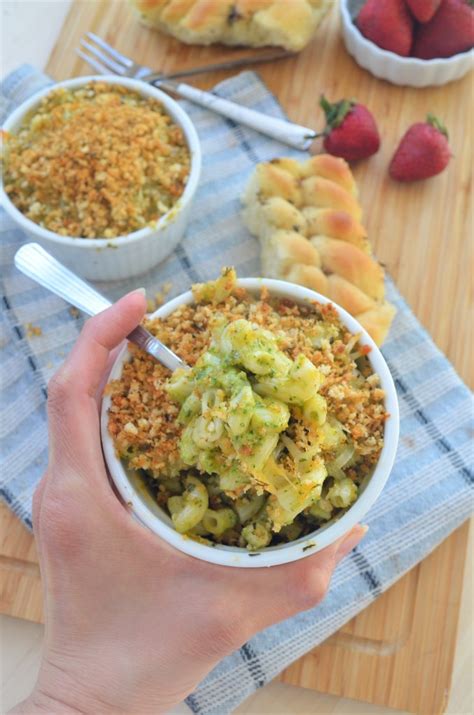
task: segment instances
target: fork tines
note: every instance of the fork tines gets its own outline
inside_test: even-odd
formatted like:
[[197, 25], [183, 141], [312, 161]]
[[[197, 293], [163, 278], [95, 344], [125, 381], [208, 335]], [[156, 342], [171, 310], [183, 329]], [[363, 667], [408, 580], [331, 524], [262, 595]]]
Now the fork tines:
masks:
[[133, 61], [119, 52], [98, 36], [91, 32], [87, 32], [86, 35], [91, 42], [87, 42], [84, 38], [80, 40], [81, 47], [87, 50], [91, 54], [87, 54], [80, 49], [76, 50], [77, 54], [98, 72], [106, 74], [112, 72], [119, 75], [128, 75], [134, 65]]

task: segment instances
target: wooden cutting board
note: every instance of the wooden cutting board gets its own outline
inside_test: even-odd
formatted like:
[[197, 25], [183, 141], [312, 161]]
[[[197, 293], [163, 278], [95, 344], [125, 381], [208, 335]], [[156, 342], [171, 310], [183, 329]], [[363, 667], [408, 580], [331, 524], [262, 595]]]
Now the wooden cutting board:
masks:
[[[332, 99], [355, 96], [371, 108], [380, 123], [383, 143], [379, 154], [355, 168], [370, 236], [377, 253], [417, 315], [463, 377], [472, 386], [472, 356], [465, 346], [471, 344], [470, 296], [466, 286], [471, 285], [472, 259], [470, 197], [471, 81], [469, 77], [444, 87], [421, 90], [396, 87], [378, 80], [359, 68], [346, 52], [340, 37], [337, 13], [334, 9], [309, 47], [296, 57], [257, 68], [293, 120], [319, 128], [324, 124], [317, 100], [323, 91]], [[442, 713], [449, 693], [464, 566], [468, 528], [466, 524], [385, 594], [322, 645], [287, 669], [280, 677], [286, 683], [427, 715]], [[46, 69], [57, 80], [91, 72], [73, 51], [86, 31], [94, 31], [125, 53], [158, 70], [169, 70], [253, 54], [255, 50], [235, 50], [219, 47], [189, 47], [141, 26], [123, 0], [75, 0]], [[0, 612], [35, 621], [42, 619], [41, 586], [33, 538], [5, 507], [0, 507]], [[433, 180], [409, 186], [396, 185], [387, 178], [386, 169], [397, 140], [412, 122], [423, 119], [429, 110], [447, 122], [455, 157], [447, 172]], [[193, 80], [193, 84], [208, 88], [231, 73], [213, 73]]]

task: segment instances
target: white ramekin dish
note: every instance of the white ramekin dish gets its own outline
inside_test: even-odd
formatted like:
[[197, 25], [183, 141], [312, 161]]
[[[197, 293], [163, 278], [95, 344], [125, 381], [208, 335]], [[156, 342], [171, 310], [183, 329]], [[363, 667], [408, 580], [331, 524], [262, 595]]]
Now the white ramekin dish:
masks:
[[[249, 552], [245, 549], [220, 545], [207, 546], [180, 534], [173, 528], [172, 521], [145, 490], [138, 475], [127, 469], [115, 453], [113, 441], [108, 431], [108, 411], [111, 401], [109, 396], [104, 397], [101, 410], [101, 434], [105, 459], [113, 481], [125, 503], [129, 505], [132, 513], [138, 520], [167, 542], [182, 552], [211, 563], [235, 567], [258, 567], [278, 565], [306, 557], [328, 546], [348, 531], [361, 520], [380, 494], [390, 474], [397, 448], [399, 432], [399, 412], [396, 392], [392, 378], [384, 358], [372, 339], [353, 317], [343, 309], [335, 305], [341, 320], [352, 333], [362, 333], [361, 343], [371, 347], [369, 359], [374, 370], [379, 375], [382, 389], [386, 392], [385, 407], [390, 416], [385, 423], [384, 444], [380, 458], [373, 473], [362, 487], [359, 498], [341, 518], [323, 526], [316, 532], [289, 543], [266, 548], [258, 552]], [[331, 303], [329, 299], [306, 288], [279, 280], [247, 278], [238, 280], [237, 284], [257, 296], [265, 285], [273, 296], [290, 298], [298, 302], [317, 301], [324, 304]], [[166, 317], [179, 307], [193, 302], [193, 294], [189, 291], [172, 300], [157, 310], [152, 317]], [[109, 381], [120, 378], [123, 364], [131, 358], [126, 345], [119, 354], [110, 374]]]
[[124, 236], [110, 239], [92, 239], [65, 237], [43, 228], [29, 219], [16, 208], [5, 193], [2, 182], [0, 190], [0, 204], [27, 236], [38, 242], [59, 260], [83, 277], [95, 280], [111, 280], [128, 278], [145, 272], [165, 259], [176, 247], [183, 235], [188, 221], [191, 204], [198, 185], [201, 168], [201, 150], [197, 133], [190, 119], [177, 102], [158, 89], [138, 80], [103, 75], [82, 77], [61, 82], [37, 93], [18, 107], [7, 119], [2, 129], [14, 134], [28, 113], [32, 111], [42, 98], [58, 87], [72, 88], [81, 86], [91, 81], [97, 81], [121, 85], [160, 102], [171, 117], [182, 128], [191, 156], [190, 172], [184, 192], [170, 211], [158, 220], [155, 226], [142, 229]]
[[428, 60], [424, 60], [412, 57], [403, 57], [381, 48], [363, 36], [355, 24], [354, 20], [365, 0], [340, 0], [340, 9], [342, 33], [347, 50], [354, 58], [359, 65], [367, 70], [377, 77], [398, 85], [418, 87], [439, 86], [461, 78], [474, 66], [474, 55], [472, 51], [458, 54], [448, 58], [439, 58]]

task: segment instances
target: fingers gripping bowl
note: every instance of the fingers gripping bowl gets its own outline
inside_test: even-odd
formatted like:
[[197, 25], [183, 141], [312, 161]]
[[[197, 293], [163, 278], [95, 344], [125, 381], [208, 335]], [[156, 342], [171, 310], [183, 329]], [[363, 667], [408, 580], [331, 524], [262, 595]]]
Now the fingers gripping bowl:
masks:
[[36, 94], [21, 105], [9, 116], [2, 128], [4, 143], [4, 176], [0, 190], [1, 205], [13, 220], [23, 231], [83, 277], [99, 280], [121, 279], [144, 273], [167, 257], [174, 250], [184, 233], [201, 171], [201, 151], [198, 137], [192, 122], [177, 102], [159, 90], [138, 80], [108, 76], [78, 78], [61, 82]]
[[390, 473], [398, 441], [398, 404], [392, 379], [380, 351], [354, 318], [315, 292], [283, 281], [249, 278], [231, 282], [218, 298], [219, 281], [199, 286], [169, 302], [150, 317], [149, 326], [191, 365], [191, 370], [169, 376], [164, 369], [128, 347], [123, 349], [112, 370], [102, 406], [101, 425], [104, 453], [114, 484], [136, 518], [179, 550], [212, 563], [241, 567], [269, 566], [297, 560], [328, 546], [359, 522], [378, 496]]

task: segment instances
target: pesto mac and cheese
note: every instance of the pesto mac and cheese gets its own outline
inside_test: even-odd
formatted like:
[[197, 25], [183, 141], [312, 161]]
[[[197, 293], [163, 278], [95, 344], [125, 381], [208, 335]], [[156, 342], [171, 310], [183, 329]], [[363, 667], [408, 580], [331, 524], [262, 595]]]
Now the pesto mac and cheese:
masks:
[[226, 268], [219, 280], [194, 287], [195, 304], [178, 308], [169, 318], [149, 320], [147, 327], [187, 362], [191, 369], [176, 371], [171, 377], [165, 368], [131, 345], [132, 360], [124, 366], [121, 378], [110, 385], [109, 429], [120, 457], [133, 469], [140, 470], [149, 489], [171, 518], [176, 530], [195, 539], [256, 549], [301, 537], [341, 514], [357, 499], [360, 484], [371, 472], [382, 449], [385, 418], [384, 394], [367, 358], [367, 349], [344, 327], [333, 307], [312, 303], [299, 304], [270, 296], [264, 288], [259, 299], [236, 287], [234, 270]]

